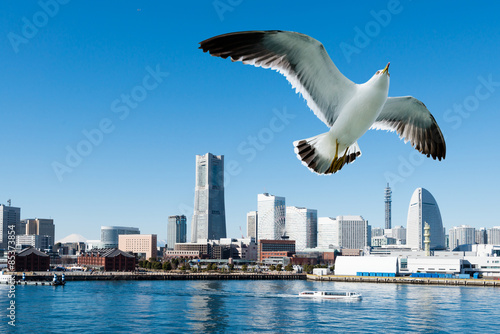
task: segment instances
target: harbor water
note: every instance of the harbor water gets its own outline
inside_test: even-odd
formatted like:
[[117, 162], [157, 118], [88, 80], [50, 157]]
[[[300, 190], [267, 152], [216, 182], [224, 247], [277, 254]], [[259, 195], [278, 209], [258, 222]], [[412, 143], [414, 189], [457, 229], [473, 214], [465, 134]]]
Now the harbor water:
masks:
[[[14, 297], [8, 285], [0, 285], [0, 306], [3, 311], [0, 332], [29, 333], [151, 333], [155, 332], [170, 333], [190, 332], [203, 333], [291, 333], [372, 332], [376, 333], [417, 332], [448, 333], [466, 332], [497, 333], [500, 326], [500, 291], [493, 287], [451, 286], [299, 281], [213, 281], [115, 281], [69, 282], [65, 287], [39, 286], [15, 286]], [[305, 290], [352, 291], [362, 293], [362, 301], [321, 300], [299, 299], [298, 293]], [[15, 327], [9, 324], [9, 307], [14, 299], [15, 304]]]

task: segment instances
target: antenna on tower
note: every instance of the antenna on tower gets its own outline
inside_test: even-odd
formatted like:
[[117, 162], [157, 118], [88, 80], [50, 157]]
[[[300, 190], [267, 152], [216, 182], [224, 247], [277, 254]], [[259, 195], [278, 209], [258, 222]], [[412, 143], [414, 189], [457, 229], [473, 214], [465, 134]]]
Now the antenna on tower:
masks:
[[7, 199], [9, 200], [7, 201], [9, 208], [11, 205], [11, 199]]

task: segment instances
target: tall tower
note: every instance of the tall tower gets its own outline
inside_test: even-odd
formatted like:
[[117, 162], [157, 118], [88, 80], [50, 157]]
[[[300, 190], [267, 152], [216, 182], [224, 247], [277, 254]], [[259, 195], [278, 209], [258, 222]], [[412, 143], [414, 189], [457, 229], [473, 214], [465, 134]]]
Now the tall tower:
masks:
[[387, 183], [387, 187], [385, 189], [385, 197], [384, 195], [385, 201], [385, 229], [391, 229], [391, 208], [392, 198], [391, 200], [392, 191], [390, 187], [389, 188], [389, 183]]
[[226, 238], [226, 227], [224, 197], [224, 155], [217, 156], [207, 152], [207, 155], [196, 155], [196, 181], [195, 190], [194, 213], [192, 221], [191, 242], [196, 242], [201, 239], [217, 240], [221, 238]]

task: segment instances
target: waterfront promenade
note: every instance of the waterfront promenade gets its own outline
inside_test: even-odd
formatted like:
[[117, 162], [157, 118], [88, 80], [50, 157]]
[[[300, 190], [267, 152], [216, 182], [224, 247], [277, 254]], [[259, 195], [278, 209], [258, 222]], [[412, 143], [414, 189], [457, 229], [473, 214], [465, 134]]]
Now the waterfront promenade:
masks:
[[[129, 280], [306, 280], [306, 274], [301, 274], [286, 272], [256, 273], [243, 273], [239, 272], [225, 273], [199, 272], [201, 273], [183, 272], [92, 272], [26, 272], [25, 275], [27, 281], [50, 281], [55, 273], [59, 278], [64, 273], [66, 281], [84, 281]], [[12, 273], [16, 276], [16, 280], [22, 279], [22, 272]]]
[[496, 279], [468, 279], [446, 278], [427, 278], [405, 277], [384, 277], [362, 276], [351, 276], [329, 275], [317, 275], [307, 274], [307, 279], [315, 281], [324, 281], [347, 282], [379, 283], [388, 283], [411, 284], [444, 285], [454, 285], [477, 286], [491, 286], [500, 287], [500, 280]]

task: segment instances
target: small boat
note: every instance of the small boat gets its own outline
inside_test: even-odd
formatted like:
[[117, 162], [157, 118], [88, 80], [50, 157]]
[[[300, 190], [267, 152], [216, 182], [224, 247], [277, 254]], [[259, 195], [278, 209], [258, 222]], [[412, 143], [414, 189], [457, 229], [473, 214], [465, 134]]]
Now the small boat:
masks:
[[362, 295], [358, 293], [352, 292], [340, 292], [318, 291], [304, 291], [299, 293], [299, 297], [311, 298], [332, 299], [341, 299], [354, 300], [358, 300], [362, 298]]

